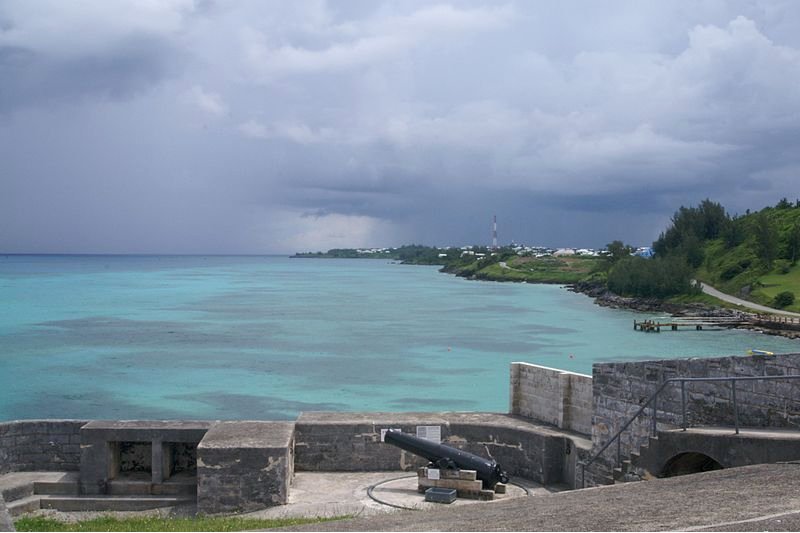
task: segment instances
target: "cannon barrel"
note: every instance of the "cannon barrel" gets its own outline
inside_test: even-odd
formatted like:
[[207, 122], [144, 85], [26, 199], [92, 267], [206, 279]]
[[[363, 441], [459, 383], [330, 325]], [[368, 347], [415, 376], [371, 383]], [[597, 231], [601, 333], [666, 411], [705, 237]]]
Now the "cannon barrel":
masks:
[[445, 445], [439, 444], [394, 430], [388, 430], [385, 435], [384, 441], [418, 456], [425, 458], [438, 468], [451, 469], [475, 470], [484, 487], [489, 489], [493, 488], [498, 482], [507, 483], [509, 478], [505, 471], [492, 459], [486, 459], [477, 455]]

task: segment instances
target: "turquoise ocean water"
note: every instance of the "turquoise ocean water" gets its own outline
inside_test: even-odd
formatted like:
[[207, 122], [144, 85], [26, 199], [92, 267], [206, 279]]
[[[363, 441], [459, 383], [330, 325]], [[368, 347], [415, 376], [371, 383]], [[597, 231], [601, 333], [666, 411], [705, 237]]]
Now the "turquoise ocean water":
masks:
[[119, 418], [288, 419], [305, 410], [433, 411], [438, 410], [507, 411], [509, 362], [526, 361], [589, 374], [595, 361], [743, 354], [752, 347], [778, 352], [800, 351], [797, 341], [740, 331], [690, 331], [647, 334], [632, 331], [632, 319], [652, 316], [598, 307], [588, 298], [554, 286], [469, 281], [439, 273], [435, 267], [405, 266], [377, 260], [290, 259], [278, 257], [61, 256], [0, 256], [0, 420], [32, 418]]

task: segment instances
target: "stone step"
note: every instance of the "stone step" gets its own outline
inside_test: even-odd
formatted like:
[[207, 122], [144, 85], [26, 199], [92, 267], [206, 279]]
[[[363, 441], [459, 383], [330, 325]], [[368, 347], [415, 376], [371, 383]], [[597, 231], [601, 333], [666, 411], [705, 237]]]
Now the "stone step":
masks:
[[26, 497], [9, 502], [6, 502], [6, 506], [9, 513], [12, 518], [15, 518], [27, 513], [40, 509], [40, 496], [35, 495], [31, 495]]
[[32, 482], [22, 482], [18, 483], [6, 485], [2, 487], [2, 496], [5, 502], [9, 504], [14, 501], [23, 499], [34, 495], [34, 487]]
[[125, 481], [113, 480], [108, 483], [108, 493], [111, 495], [121, 496], [130, 495], [153, 495], [176, 496], [196, 496], [197, 488], [196, 480], [192, 479], [188, 479], [175, 482], [169, 480], [160, 484], [156, 484], [146, 481]]
[[39, 495], [79, 495], [79, 483], [76, 481], [34, 481], [33, 486], [33, 493]]
[[40, 509], [53, 509], [68, 512], [95, 511], [138, 511], [185, 504], [195, 503], [196, 499], [192, 497], [178, 496], [85, 496], [81, 497], [57, 496], [41, 496]]

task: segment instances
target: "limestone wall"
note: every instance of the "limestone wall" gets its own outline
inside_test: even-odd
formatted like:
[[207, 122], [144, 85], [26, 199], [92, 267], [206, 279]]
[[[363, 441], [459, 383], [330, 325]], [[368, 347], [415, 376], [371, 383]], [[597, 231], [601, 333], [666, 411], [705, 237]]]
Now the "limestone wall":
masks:
[[[592, 439], [595, 451], [609, 440], [649, 397], [664, 380], [677, 377], [773, 376], [786, 375], [800, 375], [800, 354], [784, 354], [772, 356], [738, 356], [711, 358], [678, 359], [621, 363], [600, 363], [593, 366], [593, 397], [594, 419]], [[739, 421], [742, 426], [800, 428], [800, 380], [793, 381], [747, 382], [737, 384], [737, 398]], [[687, 417], [689, 425], [733, 425], [734, 419], [730, 382], [686, 383]], [[660, 429], [680, 426], [681, 420], [681, 387], [677, 384], [668, 388], [659, 396], [658, 421]], [[647, 441], [652, 421], [652, 412], [649, 408], [623, 435], [621, 449], [624, 458]], [[611, 446], [593, 472], [608, 474], [615, 461], [617, 444]]]
[[80, 428], [87, 422], [78, 420], [27, 420], [25, 421], [12, 421], [0, 423], [0, 474], [15, 471], [73, 471], [80, 469]]
[[381, 429], [399, 429], [414, 435], [418, 426], [435, 426], [440, 428], [442, 443], [486, 457], [494, 458], [511, 476], [519, 476], [546, 484], [562, 482], [574, 484], [575, 459], [590, 448], [590, 442], [579, 435], [569, 437], [551, 428], [508, 415], [479, 413], [303, 413], [295, 424], [295, 466], [297, 470], [329, 471], [411, 470], [424, 465], [426, 461], [394, 446], [381, 442]]
[[551, 424], [557, 427], [585, 434], [592, 434], [592, 376], [570, 372], [522, 362], [515, 362], [511, 364], [510, 391], [510, 413]]
[[287, 503], [294, 468], [293, 455], [294, 422], [237, 421], [216, 423], [207, 433], [198, 447], [197, 496], [198, 513], [208, 514], [255, 511], [266, 507]]

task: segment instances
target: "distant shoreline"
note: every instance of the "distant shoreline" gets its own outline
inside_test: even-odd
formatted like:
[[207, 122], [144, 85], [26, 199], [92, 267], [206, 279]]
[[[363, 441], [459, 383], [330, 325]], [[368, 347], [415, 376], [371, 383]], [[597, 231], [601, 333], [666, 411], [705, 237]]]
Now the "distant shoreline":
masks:
[[[736, 309], [713, 306], [698, 302], [680, 303], [667, 302], [656, 298], [636, 298], [622, 297], [608, 291], [606, 287], [599, 283], [571, 282], [544, 279], [540, 280], [521, 279], [510, 276], [504, 277], [500, 271], [491, 277], [482, 277], [466, 275], [456, 271], [449, 270], [447, 265], [405, 262], [394, 258], [369, 255], [362, 257], [337, 257], [324, 254], [296, 254], [291, 258], [350, 259], [385, 259], [393, 263], [415, 266], [439, 266], [438, 272], [464, 278], [469, 280], [505, 283], [519, 283], [559, 285], [571, 292], [582, 294], [592, 299], [595, 304], [601, 307], [630, 310], [645, 313], [664, 313], [675, 316], [729, 317], [747, 315], [751, 317], [752, 313]], [[775, 329], [749, 326], [737, 326], [736, 328], [793, 339], [800, 339], [800, 331]]]

